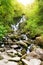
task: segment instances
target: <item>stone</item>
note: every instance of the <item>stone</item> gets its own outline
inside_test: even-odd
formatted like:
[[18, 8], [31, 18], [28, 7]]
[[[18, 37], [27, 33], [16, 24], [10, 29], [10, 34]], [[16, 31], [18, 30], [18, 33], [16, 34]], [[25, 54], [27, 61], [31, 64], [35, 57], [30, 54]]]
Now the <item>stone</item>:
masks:
[[22, 40], [28, 40], [28, 39], [26, 35], [27, 34], [22, 34], [21, 37]]
[[22, 56], [21, 52], [16, 53], [19, 54], [17, 55], [21, 57]]
[[10, 39], [8, 39], [7, 42], [9, 44], [13, 44], [13, 41]]
[[24, 49], [26, 48], [22, 49], [21, 53], [22, 55], [26, 54], [26, 49]]
[[28, 60], [32, 58], [37, 58], [41, 60], [43, 60], [43, 49], [39, 48], [37, 48], [31, 52], [28, 54], [27, 54], [26, 58], [28, 58]]
[[39, 48], [36, 48], [35, 52], [39, 55], [41, 60], [43, 60], [43, 49]]
[[21, 58], [19, 57], [15, 57], [7, 59], [10, 61], [16, 61], [16, 62], [20, 61]]
[[25, 59], [23, 59], [21, 60], [25, 63], [23, 64], [30, 65], [40, 65], [41, 63], [42, 62], [38, 59], [32, 59], [29, 61]]
[[7, 53], [9, 56], [14, 57], [15, 57], [15, 54], [17, 54], [17, 51], [12, 49], [13, 50], [8, 50]]
[[5, 51], [5, 48], [0, 48], [0, 51], [3, 52]]
[[17, 34], [11, 34], [7, 36], [12, 40], [16, 39], [17, 40], [21, 37]]
[[17, 45], [12, 45], [11, 48], [16, 49], [20, 47]]
[[0, 61], [0, 65], [18, 65], [18, 63], [16, 62], [10, 62], [10, 61], [6, 63], [4, 61]]
[[4, 59], [3, 56], [0, 55], [0, 60]]
[[42, 60], [41, 65], [43, 65], [43, 61]]
[[18, 65], [19, 63], [19, 65], [23, 65], [22, 61], [19, 61]]
[[17, 53], [17, 51], [13, 49], [9, 49], [11, 50], [7, 50], [6, 52], [9, 53]]
[[35, 42], [36, 44], [41, 45], [43, 46], [43, 36], [38, 36], [40, 37], [36, 37]]
[[16, 44], [21, 45], [25, 47], [29, 46], [21, 40], [17, 42], [16, 43]]
[[5, 65], [18, 65], [18, 63], [14, 62], [9, 62]]

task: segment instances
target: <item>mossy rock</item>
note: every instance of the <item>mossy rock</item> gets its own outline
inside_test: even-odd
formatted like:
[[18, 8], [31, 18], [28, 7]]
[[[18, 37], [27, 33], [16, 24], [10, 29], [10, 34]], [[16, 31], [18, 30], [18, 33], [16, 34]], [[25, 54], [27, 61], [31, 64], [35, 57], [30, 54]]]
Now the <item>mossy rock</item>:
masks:
[[4, 59], [0, 54], [0, 60]]
[[18, 63], [19, 65], [23, 65], [22, 61], [19, 61]]
[[35, 42], [38, 46], [39, 45], [43, 47], [43, 36], [38, 36], [40, 37], [36, 37]]
[[22, 49], [21, 53], [23, 56], [26, 52], [26, 49]]

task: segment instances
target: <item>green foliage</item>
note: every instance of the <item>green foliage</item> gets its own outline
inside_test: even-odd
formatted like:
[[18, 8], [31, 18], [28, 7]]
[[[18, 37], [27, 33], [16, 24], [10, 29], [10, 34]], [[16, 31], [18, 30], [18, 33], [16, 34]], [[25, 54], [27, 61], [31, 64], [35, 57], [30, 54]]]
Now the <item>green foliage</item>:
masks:
[[26, 15], [28, 17], [27, 24], [25, 27], [25, 29], [30, 31], [30, 36], [32, 37], [36, 37], [34, 36], [39, 34], [39, 35], [43, 34], [43, 0], [36, 0], [33, 4], [29, 6], [29, 4], [26, 9], [27, 9], [26, 12], [27, 12]]
[[0, 38], [2, 38], [6, 33], [7, 32], [11, 31], [11, 27], [10, 29], [11, 24], [14, 24], [16, 22], [14, 18], [16, 17], [20, 17], [21, 16], [23, 12], [23, 8], [21, 4], [16, 1], [18, 0], [0, 0]]
[[26, 26], [22, 27], [25, 29], [22, 31], [26, 31], [29, 30], [30, 31], [30, 35], [31, 37], [35, 37], [35, 35], [39, 34], [43, 34], [43, 0], [35, 0], [35, 2], [33, 4], [29, 5], [28, 5], [25, 7], [20, 3], [17, 2], [17, 0], [0, 0], [0, 39], [7, 33], [12, 30], [11, 29], [10, 27], [12, 23], [13, 24], [18, 21], [19, 17], [21, 17], [24, 12], [27, 18], [26, 24], [27, 22]]

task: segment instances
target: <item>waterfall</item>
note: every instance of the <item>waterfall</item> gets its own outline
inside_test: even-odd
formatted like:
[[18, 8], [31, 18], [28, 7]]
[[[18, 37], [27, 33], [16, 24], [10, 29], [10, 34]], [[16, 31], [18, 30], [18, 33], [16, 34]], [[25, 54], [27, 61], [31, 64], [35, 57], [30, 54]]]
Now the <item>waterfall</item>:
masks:
[[25, 15], [23, 15], [19, 22], [15, 25], [16, 24], [12, 25], [11, 24], [12, 30], [17, 31], [20, 23], [27, 21], [26, 20]]

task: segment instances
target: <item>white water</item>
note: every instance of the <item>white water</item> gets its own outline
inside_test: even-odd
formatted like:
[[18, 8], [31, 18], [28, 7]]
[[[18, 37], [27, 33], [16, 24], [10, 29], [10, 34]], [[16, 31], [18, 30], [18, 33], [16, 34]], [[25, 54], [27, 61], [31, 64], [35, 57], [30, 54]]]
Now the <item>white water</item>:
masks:
[[28, 40], [28, 36], [27, 38], [26, 34], [23, 34], [21, 35], [24, 40]]
[[18, 30], [19, 24], [26, 21], [26, 19], [24, 15], [23, 15], [19, 22], [15, 25], [16, 24], [12, 25], [11, 24], [12, 30], [14, 30], [16, 32]]

